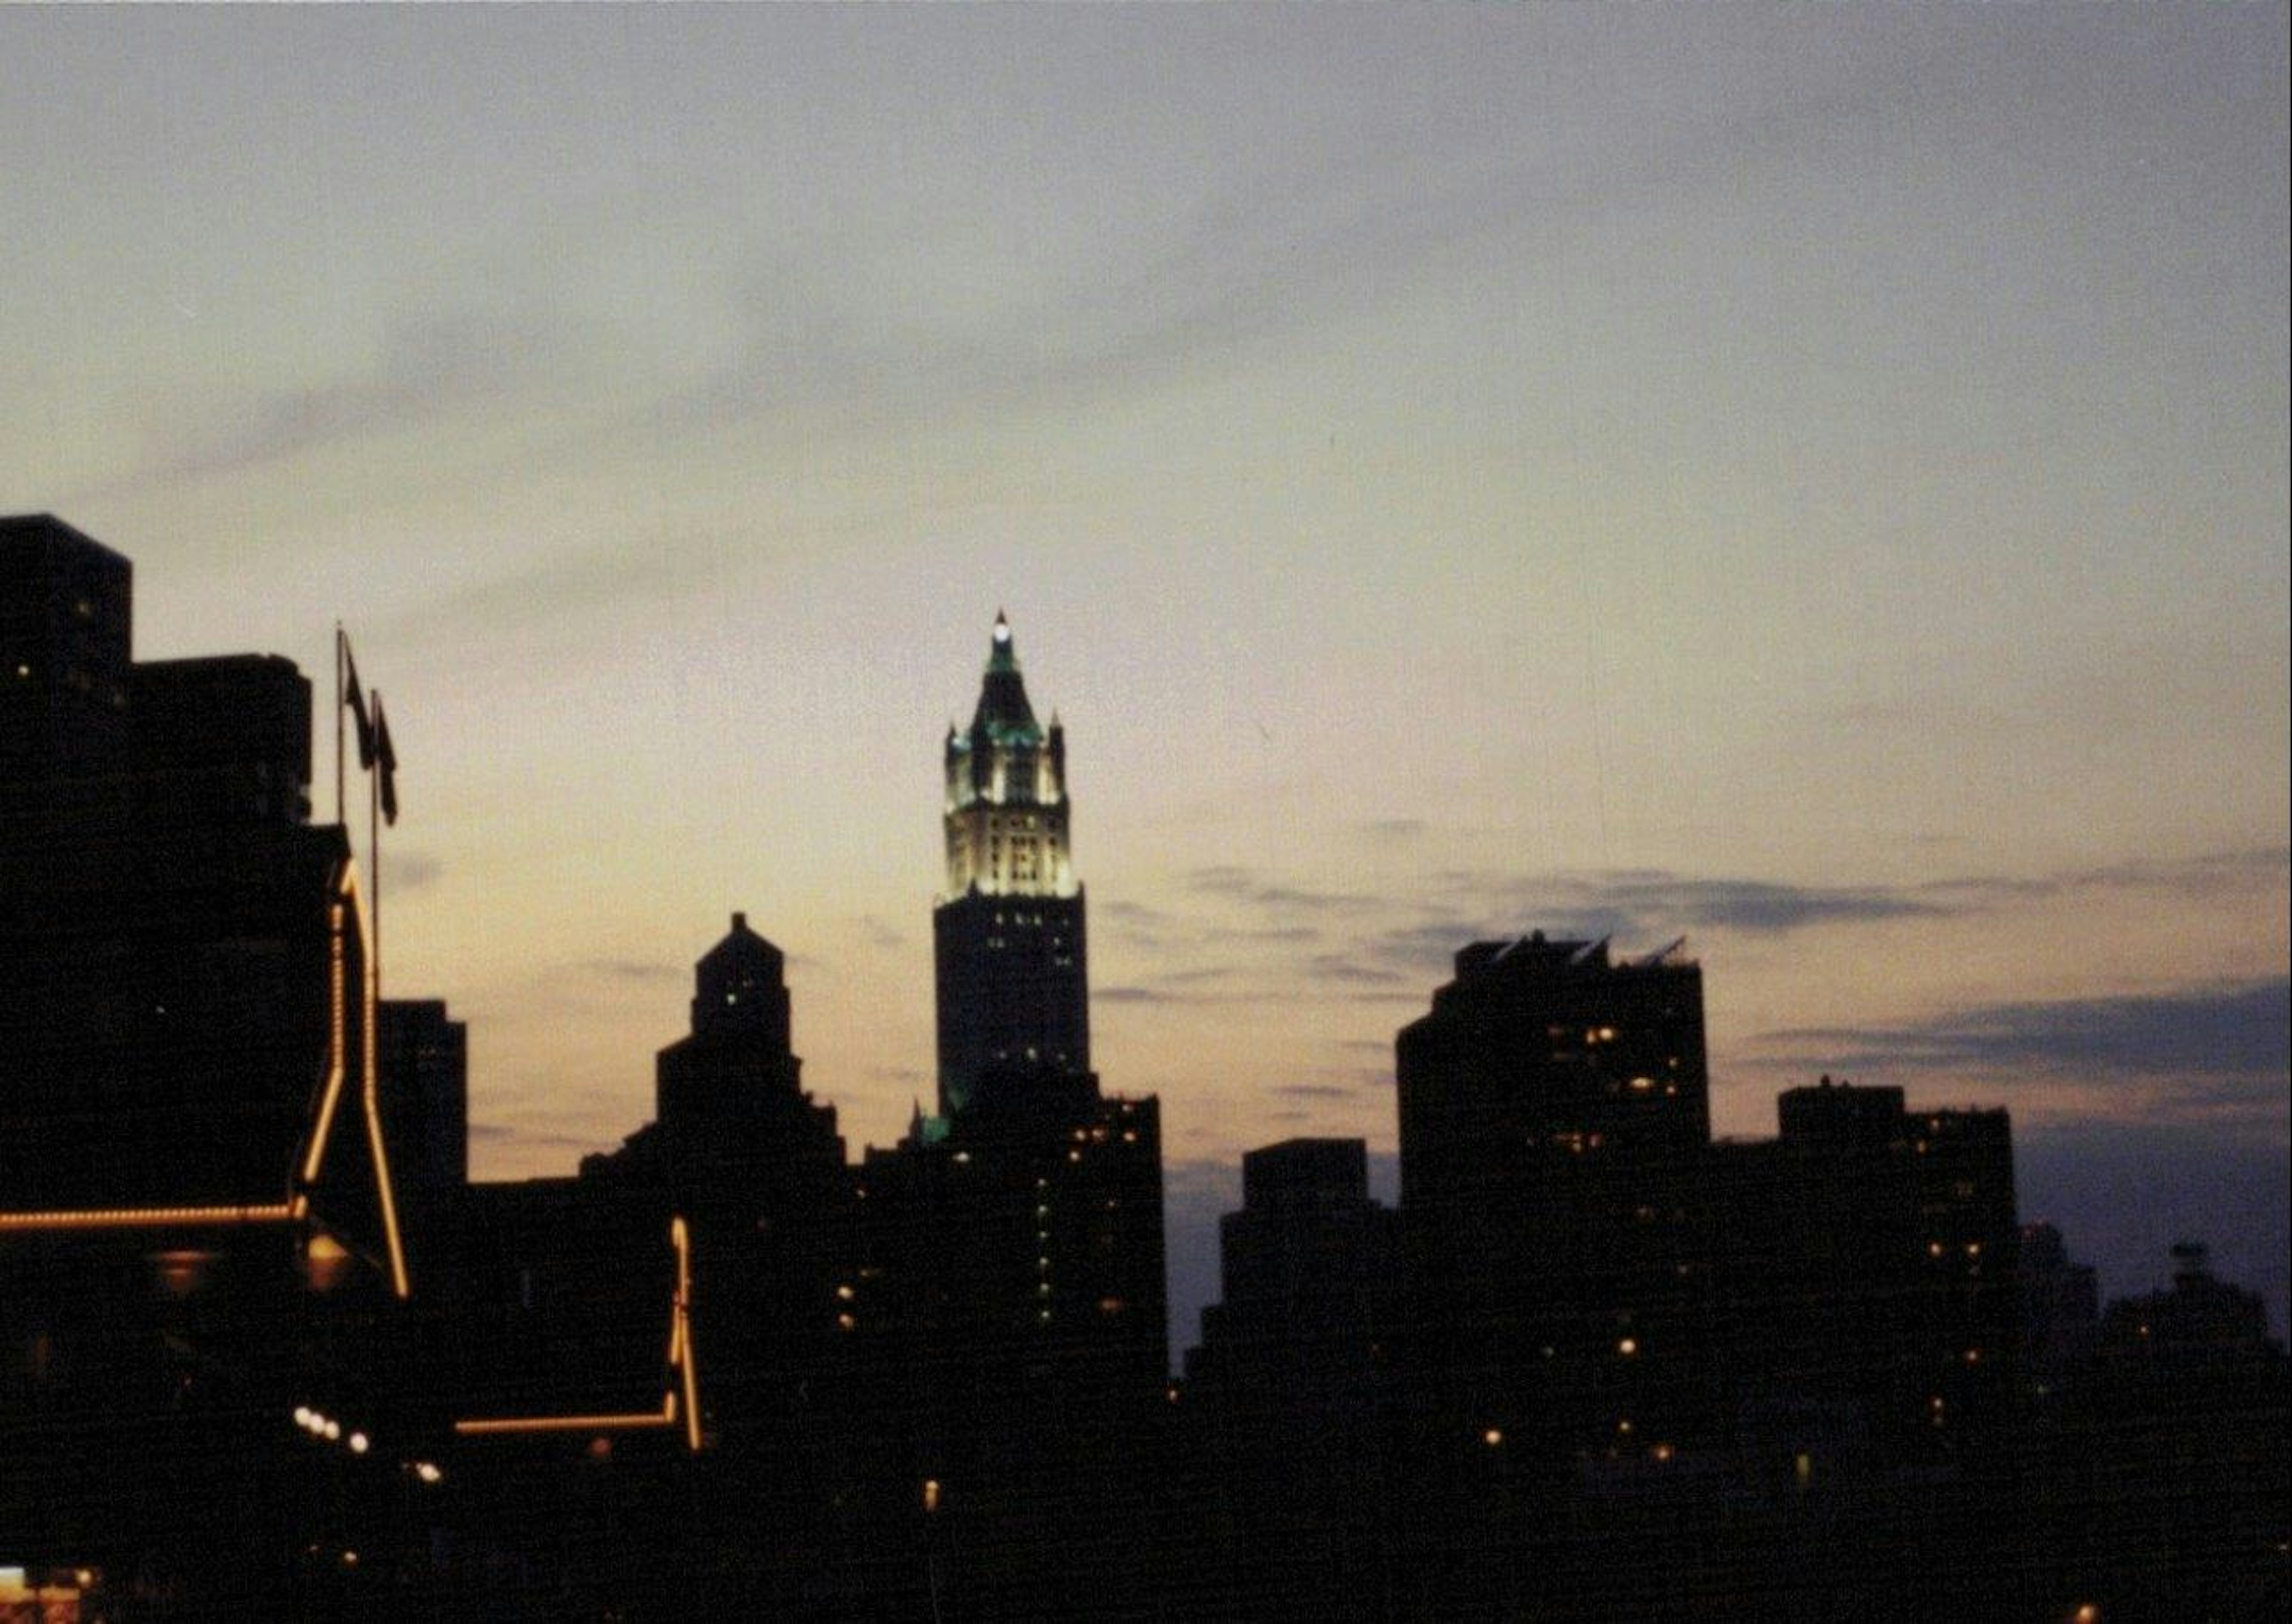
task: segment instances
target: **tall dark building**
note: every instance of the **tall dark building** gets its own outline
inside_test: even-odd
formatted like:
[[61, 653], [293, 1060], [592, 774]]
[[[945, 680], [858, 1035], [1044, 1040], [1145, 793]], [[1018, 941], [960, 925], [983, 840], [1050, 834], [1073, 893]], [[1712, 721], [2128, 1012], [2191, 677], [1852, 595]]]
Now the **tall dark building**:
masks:
[[136, 665], [131, 659], [128, 562], [51, 517], [0, 519], [0, 1522], [35, 1568], [89, 1569], [141, 1609], [209, 1616], [341, 1616], [359, 1610], [360, 1584], [396, 1596], [419, 1593], [410, 1559], [422, 1511], [403, 1487], [438, 1435], [415, 1374], [424, 1366], [388, 1143], [364, 904], [344, 831], [307, 823], [311, 689], [289, 661], [252, 655]]
[[2213, 1274], [2205, 1246], [2185, 1241], [2173, 1247], [2171, 1287], [2110, 1304], [2088, 1353], [2062, 1366], [2041, 1407], [2030, 1471], [2037, 1485], [2035, 1523], [2053, 1564], [2052, 1594], [2094, 1604], [2103, 1619], [2272, 1619], [2285, 1612], [2288, 1531], [2292, 1529], [2292, 1475], [2285, 1447], [2292, 1427], [2292, 1361], [2269, 1331], [2263, 1299]]
[[1201, 1345], [1189, 1353], [1183, 1411], [1232, 1521], [1233, 1610], [1250, 1617], [1334, 1620], [1389, 1616], [1392, 1596], [1384, 1539], [1394, 1480], [1383, 1428], [1384, 1343], [1397, 1309], [1397, 1214], [1368, 1197], [1365, 1143], [1358, 1139], [1294, 1139], [1244, 1154], [1242, 1208], [1220, 1219], [1222, 1300], [1202, 1311]]
[[450, 1019], [443, 999], [385, 999], [376, 1005], [377, 1067], [382, 1084], [382, 1112], [409, 1247], [419, 1260], [440, 1257], [468, 1183], [468, 1087], [466, 1022]]
[[1455, 980], [1435, 992], [1432, 1012], [1400, 1032], [1397, 1044], [1402, 1209], [1417, 1367], [1456, 1434], [1550, 1458], [1630, 1457], [1675, 1447], [1707, 1423], [1699, 1172], [1709, 1136], [1700, 967], [1666, 954], [1611, 961], [1606, 941], [1547, 941], [1540, 933], [1506, 942], [1480, 942], [1457, 954]]
[[2096, 1269], [2070, 1257], [2060, 1229], [2048, 1222], [2025, 1224], [2021, 1237], [2021, 1274], [2024, 1364], [2041, 1394], [2057, 1381], [2062, 1370], [2091, 1351], [2100, 1327], [2100, 1300]]
[[814, 1380], [837, 1337], [838, 1283], [849, 1280], [848, 1180], [835, 1108], [815, 1102], [801, 1087], [802, 1062], [794, 1052], [784, 955], [736, 912], [727, 934], [695, 964], [690, 1032], [658, 1053], [656, 1121], [630, 1136], [620, 1151], [584, 1161], [584, 1179], [639, 1190], [658, 1203], [653, 1231], [679, 1215], [690, 1224], [694, 1269], [706, 1287], [694, 1310], [696, 1330], [712, 1369], [710, 1428], [770, 1437], [799, 1426], [797, 1397]]
[[466, 1206], [460, 1377], [480, 1417], [488, 1491], [523, 1513], [472, 1531], [488, 1577], [531, 1563], [601, 1611], [634, 1608], [641, 1616], [817, 1616], [827, 1596], [891, 1555], [861, 1480], [885, 1476], [881, 1412], [900, 1397], [877, 1371], [862, 1383], [852, 1192], [835, 1111], [803, 1092], [782, 952], [736, 912], [725, 934], [695, 964], [688, 1031], [657, 1052], [656, 1117], [612, 1151], [584, 1158], [577, 1178], [473, 1185]]
[[833, 1108], [814, 1103], [801, 1086], [802, 1062], [793, 1050], [790, 1000], [782, 951], [750, 927], [746, 914], [734, 913], [728, 934], [695, 964], [690, 1034], [660, 1051], [657, 1062], [657, 1121], [681, 1182], [700, 1187], [722, 1180], [750, 1199], [756, 1181], [787, 1177], [791, 1160], [819, 1168], [842, 1168], [843, 1153]]
[[131, 817], [129, 691], [132, 680], [132, 567], [129, 561], [50, 515], [0, 517], [0, 933], [69, 906], [65, 897], [106, 875], [105, 853], [121, 850]]
[[0, 519], [0, 1096], [11, 1117], [0, 1143], [0, 1200], [35, 1207], [102, 1186], [132, 1206], [138, 1188], [206, 1201], [277, 1172], [273, 1136], [300, 1129], [317, 1079], [296, 1020], [326, 1018], [328, 984], [284, 937], [327, 927], [327, 896], [356, 889], [343, 831], [308, 825], [311, 686], [288, 660], [253, 655], [135, 664], [129, 646], [132, 571], [127, 561], [52, 517]]
[[1143, 1595], [1151, 1508], [1167, 1491], [1147, 1446], [1166, 1410], [1167, 1348], [1158, 1101], [1104, 1095], [1090, 1063], [1083, 893], [1071, 871], [1062, 729], [1037, 723], [1023, 685], [1007, 621], [997, 614], [981, 693], [968, 731], [950, 731], [946, 747], [946, 889], [935, 909], [939, 1072], [938, 1114], [916, 1118], [900, 1146], [869, 1152], [854, 1190], [865, 1249], [848, 1308], [862, 1348], [881, 1347], [876, 1368], [902, 1370], [900, 1453], [915, 1462], [933, 1609], [964, 1617], [1051, 1616], [1074, 1607], [1076, 1574], [1091, 1572], [1101, 1597]]
[[1090, 1072], [1084, 895], [1071, 865], [1063, 732], [1054, 715], [1047, 730], [1037, 722], [1028, 699], [1007, 621], [998, 612], [980, 698], [968, 731], [949, 731], [945, 751], [947, 891], [934, 914], [940, 1115], [952, 1119], [970, 1103], [982, 1077], [991, 1071], [1075, 1079]]
[[1715, 1164], [1719, 1225], [1727, 1240], [1720, 1295], [1730, 1309], [1730, 1364], [1763, 1391], [1829, 1406], [1846, 1421], [1851, 1444], [1879, 1464], [1957, 1458], [2002, 1441], [2022, 1343], [2017, 1266], [2019, 1246], [2008, 1119], [2004, 1110], [1909, 1110], [1901, 1088], [1853, 1085], [1825, 1079], [1780, 1095], [1778, 1142], [1721, 1146]]

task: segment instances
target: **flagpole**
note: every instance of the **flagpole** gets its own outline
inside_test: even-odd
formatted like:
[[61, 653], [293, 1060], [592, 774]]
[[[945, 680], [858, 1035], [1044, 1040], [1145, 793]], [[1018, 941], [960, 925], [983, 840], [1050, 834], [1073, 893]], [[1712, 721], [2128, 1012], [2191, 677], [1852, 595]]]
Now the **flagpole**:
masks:
[[338, 618], [335, 629], [335, 712], [336, 754], [336, 823], [347, 831], [345, 812], [345, 770], [344, 762], [345, 742], [343, 716], [344, 702], [344, 657], [345, 637], [342, 624]]
[[[379, 761], [369, 773], [369, 860], [371, 871], [371, 903], [372, 974], [377, 1009], [381, 995], [382, 908], [382, 868], [379, 840], [379, 815], [381, 777], [384, 770]], [[381, 703], [378, 691], [374, 700], [378, 711]]]

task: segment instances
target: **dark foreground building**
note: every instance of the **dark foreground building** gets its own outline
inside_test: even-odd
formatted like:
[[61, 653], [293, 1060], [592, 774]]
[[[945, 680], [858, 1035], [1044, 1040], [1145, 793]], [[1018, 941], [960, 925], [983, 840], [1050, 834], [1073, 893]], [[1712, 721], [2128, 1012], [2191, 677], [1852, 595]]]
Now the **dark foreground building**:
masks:
[[2169, 1287], [2110, 1304], [2088, 1348], [2060, 1365], [2036, 1410], [2029, 1465], [2032, 1523], [2050, 1595], [2092, 1602], [2104, 1619], [2280, 1619], [2292, 1599], [2292, 1361], [2268, 1332], [2263, 1300], [2215, 1277], [2202, 1244], [2175, 1246]]
[[484, 1598], [486, 1616], [836, 1616], [921, 1585], [920, 1542], [880, 1398], [888, 1381], [864, 1363], [879, 1345], [860, 1333], [853, 1196], [835, 1111], [803, 1090], [782, 953], [735, 913], [728, 933], [696, 964], [689, 1032], [658, 1054], [655, 1118], [611, 1153], [585, 1158], [578, 1177], [472, 1186], [464, 1223], [456, 1322], [469, 1333], [457, 1350], [470, 1473], [483, 1474], [491, 1515], [464, 1523], [456, 1564], [462, 1593]]
[[309, 825], [310, 687], [289, 661], [261, 655], [138, 664], [131, 658], [128, 562], [58, 521], [0, 521], [0, 1529], [28, 1568], [89, 1573], [94, 1602], [110, 1618], [355, 1613], [382, 1595], [427, 1596], [420, 1552], [434, 1509], [410, 1473], [434, 1461], [445, 1418], [417, 1374], [431, 1352], [416, 1314], [381, 1095], [365, 906], [343, 830]]
[[1551, 941], [1539, 934], [1460, 950], [1454, 981], [1435, 993], [1432, 1013], [1400, 1031], [1397, 1044], [1402, 1200], [1409, 1273], [1410, 1366], [1422, 1374], [1449, 1451], [1475, 1460], [1493, 1433], [1512, 1457], [1626, 1458], [1709, 1438], [1714, 1426], [1701, 1176], [1709, 1137], [1700, 968], [1663, 954], [1616, 962], [1604, 942]]
[[1709, 1139], [1699, 970], [1675, 951], [1618, 961], [1602, 943], [1530, 936], [1464, 949], [1453, 980], [1397, 1041], [1408, 1320], [1397, 1344], [1411, 1493], [1403, 1499], [1404, 1611], [1477, 1617], [1753, 1616], [1816, 1618], [2020, 1606], [2022, 1562], [2010, 1513], [2020, 1329], [2011, 1146], [2004, 1111], [1909, 1111], [1900, 1091], [1824, 1084], [1783, 1095], [1777, 1142], [1715, 1147]]
[[876, 1368], [900, 1370], [903, 1389], [889, 1406], [902, 1418], [916, 1500], [928, 1508], [931, 1594], [941, 1617], [1064, 1617], [1080, 1581], [1093, 1585], [1094, 1605], [1115, 1616], [1158, 1607], [1172, 1484], [1161, 1467], [1167, 1359], [1158, 1102], [1104, 1095], [1090, 1065], [1083, 892], [1072, 870], [1062, 730], [1036, 722], [1005, 621], [998, 614], [972, 725], [947, 739], [947, 892], [934, 912], [940, 1112], [917, 1116], [900, 1146], [868, 1153], [856, 1189], [863, 1234], [862, 1321], [888, 1348]]
[[1391, 1617], [1398, 1589], [1390, 1539], [1400, 1483], [1391, 1449], [1387, 1343], [1399, 1328], [1397, 1214], [1368, 1197], [1365, 1143], [1357, 1139], [1294, 1139], [1244, 1154], [1242, 1208], [1220, 1219], [1222, 1300], [1203, 1310], [1200, 1345], [1188, 1353], [1182, 1410], [1183, 1436], [1207, 1469], [1197, 1496], [1205, 1520], [1221, 1538], [1231, 1605], [1252, 1617], [1324, 1620]]
[[1222, 1224], [1223, 1288], [1182, 1385], [1166, 1381], [1159, 1103], [1105, 1094], [1090, 1065], [1082, 893], [1071, 873], [1062, 737], [1036, 724], [1000, 620], [973, 725], [948, 746], [948, 893], [939, 910], [940, 1111], [851, 1168], [831, 1108], [804, 1091], [781, 954], [740, 917], [696, 966], [688, 1031], [658, 1053], [655, 1120], [570, 1177], [467, 1186], [464, 1033], [438, 1002], [377, 1002], [359, 878], [343, 831], [308, 822], [310, 684], [276, 657], [134, 663], [126, 562], [52, 519], [0, 521], [0, 1604], [76, 1594], [107, 1618], [1466, 1619], [2279, 1618], [2287, 1600], [2286, 1361], [2254, 1301], [2183, 1249], [2170, 1289], [2095, 1312], [2094, 1282], [2047, 1232], [2016, 1227], [2009, 1125], [2001, 1111], [1914, 1109], [1899, 1090], [1824, 1081], [1784, 1094], [1773, 1141], [1710, 1142], [1699, 968], [1540, 936], [1473, 945], [1397, 1046], [1402, 1200], [1397, 1215], [1368, 1200], [1360, 1141], [1295, 1140], [1247, 1155], [1242, 1209]]

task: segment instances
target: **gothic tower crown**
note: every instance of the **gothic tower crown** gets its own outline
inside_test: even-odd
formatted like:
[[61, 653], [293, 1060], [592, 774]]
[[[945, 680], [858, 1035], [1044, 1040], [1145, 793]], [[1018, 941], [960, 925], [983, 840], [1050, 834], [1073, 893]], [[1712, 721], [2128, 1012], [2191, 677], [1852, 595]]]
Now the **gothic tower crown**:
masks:
[[1063, 731], [1054, 715], [1047, 730], [1037, 720], [1028, 698], [1007, 618], [998, 610], [977, 707], [968, 731], [950, 727], [946, 745], [947, 896], [957, 898], [975, 890], [991, 895], [1071, 897], [1077, 893], [1069, 847]]

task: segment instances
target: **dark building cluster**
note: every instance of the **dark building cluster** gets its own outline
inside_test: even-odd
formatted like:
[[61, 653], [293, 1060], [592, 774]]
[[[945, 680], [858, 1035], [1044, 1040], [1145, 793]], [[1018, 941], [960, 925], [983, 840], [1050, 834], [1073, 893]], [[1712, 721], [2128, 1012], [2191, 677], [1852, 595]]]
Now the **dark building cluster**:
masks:
[[1159, 1102], [1105, 1092], [1091, 1065], [1084, 893], [1072, 868], [1063, 730], [1037, 722], [1000, 616], [974, 717], [946, 739], [946, 888], [935, 912], [938, 1094], [898, 1143], [851, 1154], [833, 1108], [804, 1087], [781, 952], [739, 916], [697, 965], [688, 1030], [658, 1053], [653, 1119], [566, 1177], [470, 1182], [465, 1032], [441, 1002], [381, 998], [372, 909], [345, 828], [311, 821], [311, 683], [276, 657], [134, 662], [128, 562], [44, 516], [0, 521], [0, 1619], [232, 1617], [1010, 1619], [2276, 1618], [2287, 1601], [2287, 1361], [2257, 1304], [2183, 1248], [2169, 1290], [2108, 1305], [2054, 1230], [2019, 1224], [2006, 1113], [1915, 1107], [1899, 1089], [1823, 1080], [1784, 1094], [1773, 1140], [1713, 1140], [1698, 964], [1537, 934], [1470, 945], [1396, 1046], [1400, 1202], [1373, 1200], [1361, 1140], [1292, 1139], [1243, 1157], [1243, 1205], [1220, 1224], [1223, 1289], [1178, 1378], [1168, 1374]]

